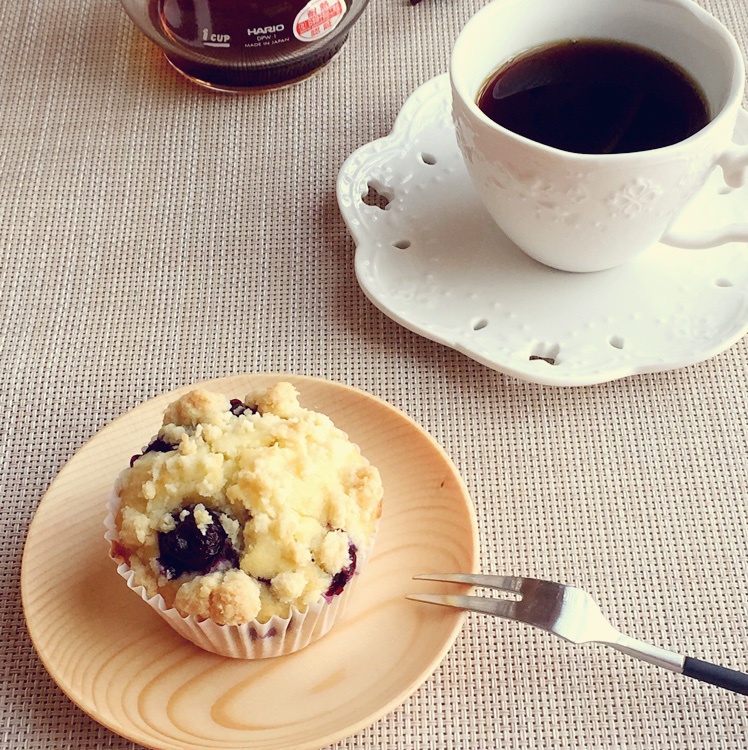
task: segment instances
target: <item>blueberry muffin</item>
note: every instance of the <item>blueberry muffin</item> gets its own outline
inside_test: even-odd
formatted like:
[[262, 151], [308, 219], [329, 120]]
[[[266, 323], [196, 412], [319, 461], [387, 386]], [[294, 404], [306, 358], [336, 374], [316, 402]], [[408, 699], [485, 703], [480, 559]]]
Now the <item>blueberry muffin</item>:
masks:
[[236, 635], [253, 643], [259, 636], [275, 638], [294, 617], [293, 630], [300, 630], [299, 618], [315, 617], [347, 592], [371, 551], [381, 510], [383, 491], [379, 473], [361, 454], [359, 448], [324, 415], [301, 407], [293, 385], [282, 382], [238, 400], [203, 390], [192, 390], [167, 407], [161, 428], [142, 453], [134, 456], [119, 478], [111, 516], [111, 552], [131, 586], [163, 612], [179, 615], [181, 632], [194, 626], [249, 627]]

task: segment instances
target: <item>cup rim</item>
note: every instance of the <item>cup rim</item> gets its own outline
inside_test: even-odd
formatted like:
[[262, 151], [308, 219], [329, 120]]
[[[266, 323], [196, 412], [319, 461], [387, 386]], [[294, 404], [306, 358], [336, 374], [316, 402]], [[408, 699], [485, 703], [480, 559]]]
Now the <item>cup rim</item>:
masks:
[[[499, 7], [515, 0], [492, 0], [469, 18], [459, 33], [453, 45], [449, 62], [449, 76], [452, 92], [483, 125], [519, 142], [543, 152], [581, 160], [602, 159], [608, 161], [623, 160], [689, 148], [694, 140], [700, 140], [722, 125], [722, 120], [740, 109], [746, 85], [746, 66], [741, 49], [733, 34], [719, 20], [691, 0], [665, 0], [670, 4], [682, 7], [693, 13], [702, 24], [721, 37], [731, 53], [733, 75], [725, 102], [704, 127], [687, 138], [669, 145], [643, 151], [607, 154], [591, 154], [568, 151], [536, 141], [508, 129], [489, 118], [478, 106], [476, 96], [465, 91], [465, 85], [456, 71], [457, 57], [467, 43], [468, 36], [475, 28], [483, 26]], [[546, 0], [522, 0], [528, 4], [542, 4]]]

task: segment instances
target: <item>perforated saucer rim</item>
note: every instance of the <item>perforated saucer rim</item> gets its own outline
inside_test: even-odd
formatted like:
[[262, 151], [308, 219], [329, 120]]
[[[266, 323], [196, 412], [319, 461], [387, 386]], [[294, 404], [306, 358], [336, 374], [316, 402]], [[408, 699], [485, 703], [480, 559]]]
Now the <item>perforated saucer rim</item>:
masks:
[[[748, 332], [748, 244], [734, 243], [707, 250], [682, 250], [658, 244], [622, 267], [590, 274], [569, 273], [548, 268], [525, 255], [496, 227], [472, 187], [457, 145], [450, 112], [451, 94], [446, 73], [425, 83], [406, 100], [389, 135], [358, 148], [343, 164], [336, 183], [339, 207], [356, 244], [355, 265], [357, 279], [364, 293], [386, 315], [415, 333], [453, 348], [494, 369], [525, 381], [558, 386], [576, 386], [600, 383], [636, 374], [673, 369], [708, 359], [731, 346]], [[706, 218], [717, 225], [746, 220], [748, 193], [744, 188], [724, 195], [721, 178], [716, 172], [675, 227]], [[748, 113], [740, 111], [735, 140], [748, 143]]]

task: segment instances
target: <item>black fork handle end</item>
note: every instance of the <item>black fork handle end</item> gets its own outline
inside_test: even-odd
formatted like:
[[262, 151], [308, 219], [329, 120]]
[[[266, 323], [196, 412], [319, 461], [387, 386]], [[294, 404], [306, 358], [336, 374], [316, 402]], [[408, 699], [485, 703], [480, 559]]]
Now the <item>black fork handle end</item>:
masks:
[[684, 660], [682, 674], [707, 683], [744, 695], [748, 695], [748, 674], [737, 671], [701, 660], [686, 656]]

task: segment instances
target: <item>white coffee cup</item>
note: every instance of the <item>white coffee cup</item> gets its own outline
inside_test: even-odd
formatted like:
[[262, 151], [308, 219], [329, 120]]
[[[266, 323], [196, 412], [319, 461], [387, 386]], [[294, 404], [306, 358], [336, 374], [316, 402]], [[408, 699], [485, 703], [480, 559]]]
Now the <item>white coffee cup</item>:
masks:
[[[748, 147], [734, 145], [732, 139], [745, 88], [745, 65], [737, 42], [724, 26], [691, 0], [493, 0], [470, 19], [456, 39], [451, 58], [452, 112], [458, 140], [470, 177], [484, 204], [502, 231], [528, 255], [551, 267], [569, 271], [596, 271], [618, 266], [659, 241], [680, 247], [705, 248], [733, 241], [748, 241], [748, 223], [704, 229], [695, 234], [676, 234], [668, 229], [716, 166], [721, 166], [728, 189], [744, 186], [748, 180]], [[666, 147], [632, 153], [592, 155], [567, 152], [527, 139], [493, 122], [479, 109], [477, 101], [481, 88], [496, 71], [519, 54], [548, 43], [579, 38], [602, 38], [634, 43], [660, 53], [685, 69], [702, 87], [710, 107], [711, 121], [701, 130], [685, 140]]]

